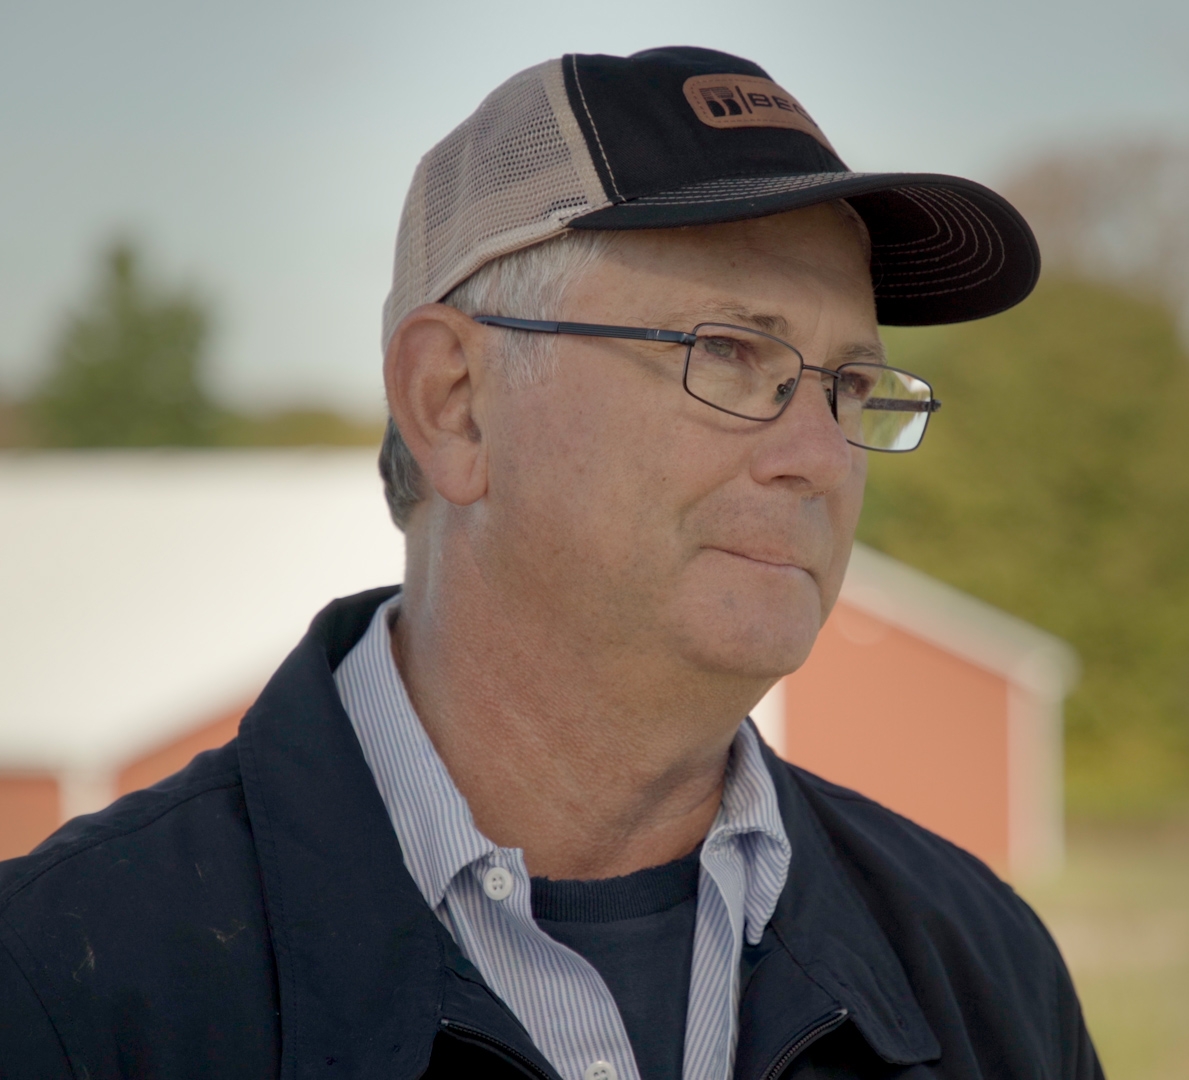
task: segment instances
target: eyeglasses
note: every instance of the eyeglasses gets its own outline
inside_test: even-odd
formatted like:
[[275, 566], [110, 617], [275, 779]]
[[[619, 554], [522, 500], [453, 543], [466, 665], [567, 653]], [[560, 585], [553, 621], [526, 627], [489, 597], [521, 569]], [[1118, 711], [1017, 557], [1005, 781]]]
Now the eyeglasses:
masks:
[[847, 362], [834, 369], [806, 365], [797, 348], [760, 330], [725, 324], [699, 323], [692, 332], [519, 319], [480, 315], [474, 321], [484, 325], [520, 331], [661, 342], [686, 346], [683, 388], [696, 399], [720, 411], [748, 420], [770, 422], [781, 416], [790, 403], [805, 371], [819, 373], [833, 415], [851, 445], [883, 452], [908, 452], [921, 444], [930, 416], [941, 407], [929, 383], [914, 374], [878, 363]]

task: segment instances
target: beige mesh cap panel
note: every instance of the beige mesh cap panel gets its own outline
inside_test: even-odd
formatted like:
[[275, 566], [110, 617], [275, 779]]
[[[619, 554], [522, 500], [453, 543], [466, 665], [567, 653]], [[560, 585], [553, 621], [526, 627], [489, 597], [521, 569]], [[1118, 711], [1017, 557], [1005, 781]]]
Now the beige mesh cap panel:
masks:
[[392, 287], [384, 306], [382, 344], [385, 351], [399, 321], [419, 304], [437, 301], [491, 259], [543, 241], [562, 232], [573, 218], [610, 205], [567, 97], [561, 60], [552, 60], [516, 74], [491, 93], [469, 118], [427, 153], [417, 167], [403, 210], [397, 236]]

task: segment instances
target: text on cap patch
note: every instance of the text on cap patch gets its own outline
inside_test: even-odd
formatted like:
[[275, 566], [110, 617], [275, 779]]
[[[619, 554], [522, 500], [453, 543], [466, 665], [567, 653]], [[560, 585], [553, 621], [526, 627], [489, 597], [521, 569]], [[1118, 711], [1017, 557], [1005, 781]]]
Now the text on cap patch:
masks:
[[682, 85], [685, 97], [700, 120], [710, 127], [722, 129], [760, 127], [788, 128], [809, 134], [832, 153], [836, 152], [808, 113], [793, 96], [769, 79], [752, 76], [725, 74], [692, 76]]

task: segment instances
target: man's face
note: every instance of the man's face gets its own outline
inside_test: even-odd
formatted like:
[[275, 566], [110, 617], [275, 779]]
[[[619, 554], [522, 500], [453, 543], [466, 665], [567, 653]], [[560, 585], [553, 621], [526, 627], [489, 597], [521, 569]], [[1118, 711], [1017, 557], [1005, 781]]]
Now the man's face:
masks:
[[[769, 423], [736, 418], [701, 403], [682, 390], [684, 346], [559, 336], [556, 373], [528, 389], [495, 388], [484, 406], [483, 432], [488, 458], [488, 492], [467, 530], [504, 604], [581, 640], [592, 659], [610, 650], [753, 678], [776, 678], [803, 663], [840, 590], [861, 505], [866, 465], [864, 452], [848, 445], [830, 412], [819, 375], [807, 371], [784, 415]], [[818, 207], [740, 223], [629, 234], [566, 294], [563, 318], [570, 321], [687, 330], [702, 322], [723, 322], [766, 330], [796, 346], [807, 364], [829, 368], [880, 350], [868, 263], [856, 229], [830, 207]]]

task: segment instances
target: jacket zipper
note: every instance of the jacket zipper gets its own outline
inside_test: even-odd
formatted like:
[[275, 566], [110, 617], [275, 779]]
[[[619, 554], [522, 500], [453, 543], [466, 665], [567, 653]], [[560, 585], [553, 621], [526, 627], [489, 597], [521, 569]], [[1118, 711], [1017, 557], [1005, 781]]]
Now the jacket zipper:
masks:
[[550, 1076], [545, 1072], [531, 1059], [512, 1046], [480, 1030], [467, 1025], [443, 1018], [440, 1022], [441, 1028], [468, 1038], [472, 1041], [496, 1048], [522, 1065], [538, 1080], [553, 1080]]
[[763, 1075], [763, 1080], [775, 1080], [789, 1065], [793, 1060], [819, 1038], [838, 1027], [845, 1021], [849, 1014], [848, 1009], [842, 1006], [838, 1011], [816, 1024], [803, 1035], [797, 1038], [782, 1050], [775, 1061]]

